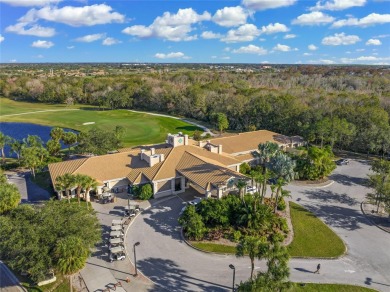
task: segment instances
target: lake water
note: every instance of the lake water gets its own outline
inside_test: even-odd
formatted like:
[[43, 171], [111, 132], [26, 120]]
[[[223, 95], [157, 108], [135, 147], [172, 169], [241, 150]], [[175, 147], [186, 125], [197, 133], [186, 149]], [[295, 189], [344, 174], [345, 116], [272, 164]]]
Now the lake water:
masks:
[[[45, 144], [50, 138], [50, 132], [53, 127], [34, 124], [28, 123], [18, 123], [4, 122], [0, 122], [0, 130], [2, 133], [15, 139], [21, 140], [29, 135], [36, 135], [40, 137]], [[15, 153], [11, 153], [10, 147], [6, 146], [5, 149], [5, 153], [6, 157], [16, 157]], [[68, 129], [64, 129], [64, 131], [71, 131], [76, 133], [78, 132]], [[64, 145], [61, 146], [64, 148]]]

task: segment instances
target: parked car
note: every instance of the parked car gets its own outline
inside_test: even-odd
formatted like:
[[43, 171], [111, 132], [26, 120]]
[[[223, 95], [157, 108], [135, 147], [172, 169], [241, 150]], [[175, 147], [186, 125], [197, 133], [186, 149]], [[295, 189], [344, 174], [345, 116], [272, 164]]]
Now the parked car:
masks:
[[349, 160], [347, 159], [340, 159], [336, 161], [336, 164], [339, 165], [348, 165], [349, 164]]
[[110, 249], [110, 253], [109, 257], [110, 261], [111, 262], [119, 260], [124, 260], [126, 257], [124, 250], [124, 247], [120, 246], [116, 247], [114, 247]]
[[189, 205], [194, 205], [194, 206], [201, 202], [202, 199], [201, 198], [197, 198], [193, 200], [188, 202]]
[[246, 186], [246, 193], [249, 194], [253, 194], [257, 192], [258, 192], [257, 188], [253, 186]]

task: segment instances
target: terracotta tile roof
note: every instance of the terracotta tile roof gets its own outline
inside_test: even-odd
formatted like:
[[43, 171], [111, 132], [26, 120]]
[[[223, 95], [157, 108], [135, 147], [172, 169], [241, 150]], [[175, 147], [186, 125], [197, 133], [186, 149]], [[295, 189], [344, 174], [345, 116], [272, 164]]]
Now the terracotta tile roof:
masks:
[[241, 154], [234, 157], [238, 160], [242, 162], [245, 162], [253, 160], [255, 157], [252, 153], [252, 152], [249, 153]]
[[48, 165], [50, 176], [53, 183], [54, 184], [56, 180], [57, 177], [65, 174], [66, 173], [74, 173], [74, 171], [82, 165], [88, 158], [80, 158], [82, 159], [69, 160], [69, 161], [54, 163]]
[[185, 152], [177, 165], [177, 171], [190, 180], [198, 185], [204, 189], [210, 189], [210, 184], [216, 186], [220, 184], [225, 184], [230, 178], [235, 177], [239, 177], [246, 178], [246, 177], [234, 171], [224, 167], [209, 163], [196, 156], [189, 152]]
[[215, 138], [210, 140], [211, 144], [216, 145], [222, 145], [222, 151], [226, 153], [231, 154], [243, 152], [247, 152], [258, 149], [258, 144], [264, 143], [268, 141], [273, 142], [280, 144], [285, 144], [290, 143], [290, 138], [286, 136], [273, 132], [266, 130], [259, 130], [257, 131], [247, 132], [220, 138]]

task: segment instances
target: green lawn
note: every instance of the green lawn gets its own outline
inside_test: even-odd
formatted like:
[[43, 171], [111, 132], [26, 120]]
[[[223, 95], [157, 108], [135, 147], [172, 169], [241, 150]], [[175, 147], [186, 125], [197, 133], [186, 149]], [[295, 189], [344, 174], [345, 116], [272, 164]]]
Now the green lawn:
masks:
[[314, 292], [361, 292], [378, 291], [376, 290], [367, 288], [359, 286], [348, 285], [338, 284], [320, 284], [308, 283], [302, 284], [296, 283], [296, 287], [295, 287], [291, 290], [299, 292], [301, 291]]
[[[133, 146], [157, 143], [165, 141], [167, 134], [181, 132], [191, 135], [196, 130], [202, 130], [194, 126], [180, 120], [164, 117], [154, 116], [141, 113], [136, 113], [125, 110], [98, 110], [94, 108], [86, 106], [77, 106], [67, 107], [63, 105], [51, 105], [11, 101], [7, 99], [1, 98], [0, 101], [1, 106], [0, 115], [0, 121], [13, 122], [24, 122], [52, 126], [56, 126], [74, 129], [79, 131], [83, 130], [87, 130], [94, 126], [107, 130], [113, 130], [117, 125], [125, 127], [125, 132], [122, 141], [124, 146]], [[5, 116], [4, 115], [45, 110], [60, 110], [62, 111], [50, 112], [42, 112], [30, 113], [25, 115]], [[82, 125], [89, 122], [96, 123], [92, 125]], [[80, 109], [70, 111], [67, 109]]]
[[325, 224], [314, 215], [296, 203], [290, 202], [290, 209], [294, 233], [294, 238], [292, 243], [288, 247], [289, 252], [292, 257], [314, 257], [323, 258], [338, 257], [345, 253], [346, 248], [342, 240]]
[[211, 243], [195, 242], [191, 241], [191, 243], [193, 246], [205, 251], [213, 252], [218, 253], [231, 254], [235, 254], [236, 250], [235, 246], [231, 246], [216, 244]]

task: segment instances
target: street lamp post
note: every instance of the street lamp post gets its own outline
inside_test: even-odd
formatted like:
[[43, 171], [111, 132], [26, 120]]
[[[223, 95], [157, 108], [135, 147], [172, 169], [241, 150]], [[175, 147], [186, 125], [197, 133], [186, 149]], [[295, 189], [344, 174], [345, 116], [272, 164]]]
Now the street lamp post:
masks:
[[233, 271], [233, 282], [232, 291], [234, 292], [235, 290], [235, 266], [232, 264], [229, 265], [229, 266]]
[[134, 257], [135, 273], [135, 278], [138, 274], [137, 272], [137, 268], [136, 253], [136, 246], [139, 246], [140, 244], [140, 242], [136, 242], [135, 244], [134, 242], [133, 249], [134, 253]]

